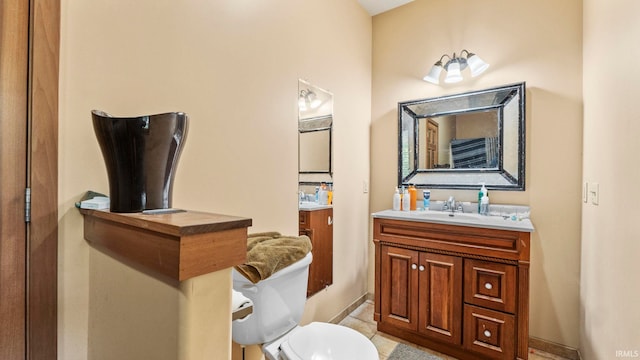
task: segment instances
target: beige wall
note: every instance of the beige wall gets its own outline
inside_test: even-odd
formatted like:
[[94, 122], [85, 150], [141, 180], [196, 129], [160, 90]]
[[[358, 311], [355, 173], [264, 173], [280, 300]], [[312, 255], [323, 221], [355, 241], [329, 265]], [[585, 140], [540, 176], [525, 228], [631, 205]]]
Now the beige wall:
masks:
[[[241, 0], [175, 2], [150, 0], [132, 1], [89, 0], [77, 1], [62, 0], [60, 89], [59, 210], [59, 358], [67, 360], [86, 359], [91, 352], [88, 338], [96, 310], [90, 306], [90, 290], [99, 274], [92, 273], [96, 259], [83, 239], [81, 215], [72, 206], [87, 189], [108, 192], [106, 172], [90, 121], [90, 109], [102, 109], [117, 116], [146, 114], [170, 111], [185, 111], [190, 117], [190, 130], [178, 169], [173, 197], [174, 207], [252, 217], [252, 231], [275, 230], [291, 234], [297, 234], [297, 90], [299, 77], [334, 93], [334, 216], [334, 286], [309, 299], [303, 321], [328, 320], [367, 291], [368, 231], [368, 194], [363, 193], [363, 182], [369, 179], [369, 129], [371, 117], [371, 19], [355, 1], [329, 0], [318, 2], [287, 0], [264, 2]], [[211, 337], [214, 345], [226, 346], [226, 337]]]
[[[632, 64], [628, 66], [610, 66], [613, 54], [619, 54], [630, 59], [640, 58], [640, 48], [636, 45], [640, 35], [639, 13], [640, 3], [633, 0], [614, 0], [608, 1], [584, 0], [584, 166], [583, 172], [584, 182], [599, 183], [599, 205], [583, 204], [582, 225], [581, 316], [581, 351], [584, 359], [591, 360], [640, 357], [640, 312], [640, 284], [638, 280], [640, 248], [640, 237], [637, 230], [637, 223], [640, 218], [640, 169], [638, 158], [640, 151], [640, 112], [638, 102], [640, 70]], [[619, 355], [616, 351], [628, 351]]]
[[[532, 238], [530, 335], [576, 348], [578, 344], [579, 308], [581, 191], [582, 111], [582, 2], [578, 0], [509, 1], [505, 0], [454, 0], [450, 1], [416, 1], [375, 17], [373, 21], [373, 67], [371, 153], [371, 212], [391, 208], [393, 190], [397, 180], [397, 102], [527, 81], [527, 163], [526, 192], [489, 191], [492, 203], [528, 204], [532, 209], [532, 220], [536, 228]], [[457, 52], [463, 49], [475, 52], [492, 66], [478, 78], [470, 78], [466, 69], [463, 83], [435, 86], [421, 80], [442, 54]], [[477, 191], [433, 190], [431, 198], [443, 200], [450, 195], [464, 201], [477, 201]], [[373, 290], [373, 279], [371, 275], [369, 289]]]

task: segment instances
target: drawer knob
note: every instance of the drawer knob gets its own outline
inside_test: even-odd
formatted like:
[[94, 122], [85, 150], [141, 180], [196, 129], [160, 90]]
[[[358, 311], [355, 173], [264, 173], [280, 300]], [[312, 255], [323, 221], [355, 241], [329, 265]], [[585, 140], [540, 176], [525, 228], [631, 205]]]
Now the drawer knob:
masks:
[[484, 284], [485, 289], [490, 290], [493, 288], [492, 284], [488, 282]]
[[491, 332], [488, 330], [484, 330], [483, 334], [484, 334], [485, 337], [490, 338], [491, 336]]
[[424, 271], [425, 269], [426, 268], [422, 265], [419, 266], [419, 271]]
[[413, 270], [417, 269], [417, 265], [415, 263], [411, 265], [411, 267]]

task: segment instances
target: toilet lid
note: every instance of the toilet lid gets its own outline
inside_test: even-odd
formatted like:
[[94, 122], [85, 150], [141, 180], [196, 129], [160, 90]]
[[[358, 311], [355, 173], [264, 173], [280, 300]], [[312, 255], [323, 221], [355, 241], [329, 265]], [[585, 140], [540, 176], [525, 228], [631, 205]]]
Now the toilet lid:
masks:
[[372, 342], [360, 333], [354, 330], [343, 326], [325, 323], [314, 322], [299, 328], [297, 332], [292, 333], [286, 341], [281, 344], [281, 349], [288, 360], [350, 360], [357, 359], [368, 360], [379, 359], [378, 353]]

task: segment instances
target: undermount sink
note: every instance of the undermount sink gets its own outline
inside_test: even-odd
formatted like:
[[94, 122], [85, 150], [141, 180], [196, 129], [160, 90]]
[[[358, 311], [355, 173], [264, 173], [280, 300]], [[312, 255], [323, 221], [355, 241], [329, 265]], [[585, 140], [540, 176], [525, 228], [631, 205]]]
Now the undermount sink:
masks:
[[483, 215], [482, 217], [477, 214], [469, 214], [456, 212], [434, 211], [410, 211], [407, 215], [412, 216], [426, 218], [450, 220], [456, 220], [460, 221], [465, 220], [469, 221], [480, 220], [484, 220], [485, 217]]
[[456, 225], [508, 230], [512, 230], [530, 232], [534, 231], [533, 225], [529, 219], [514, 220], [508, 217], [498, 216], [486, 216], [475, 213], [468, 213], [427, 210], [407, 211], [384, 210], [373, 214], [373, 218], [384, 218], [427, 222]]

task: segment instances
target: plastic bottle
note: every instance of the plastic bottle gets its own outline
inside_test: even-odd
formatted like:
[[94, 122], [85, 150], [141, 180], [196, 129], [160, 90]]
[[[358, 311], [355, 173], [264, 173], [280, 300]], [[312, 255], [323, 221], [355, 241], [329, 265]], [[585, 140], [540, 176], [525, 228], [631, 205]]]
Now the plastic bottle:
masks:
[[394, 195], [393, 196], [393, 208], [391, 208], [395, 211], [400, 211], [401, 209], [401, 195], [397, 186], [396, 186]]
[[411, 199], [408, 189], [404, 189], [402, 199], [402, 210], [407, 212], [410, 211]]
[[488, 194], [485, 193], [482, 198], [481, 200], [481, 204], [480, 215], [489, 215], [489, 199]]
[[424, 210], [428, 210], [430, 206], [430, 190], [423, 190], [423, 206]]
[[326, 186], [326, 184], [322, 183], [318, 192], [318, 204], [323, 205], [327, 205], [328, 203], [328, 194]]
[[479, 215], [481, 213], [481, 209], [482, 199], [484, 195], [487, 195], [488, 197], [488, 192], [485, 186], [485, 183], [481, 183], [482, 186], [478, 194], [478, 211]]
[[333, 189], [332, 184], [329, 185], [328, 194], [328, 200], [327, 204], [330, 205], [332, 205], [333, 195]]
[[318, 203], [319, 203], [319, 188], [317, 185], [315, 188], [315, 202]]
[[414, 185], [409, 185], [408, 191], [410, 195], [410, 210], [415, 211], [416, 209], [417, 195], [417, 191]]

